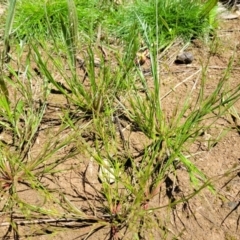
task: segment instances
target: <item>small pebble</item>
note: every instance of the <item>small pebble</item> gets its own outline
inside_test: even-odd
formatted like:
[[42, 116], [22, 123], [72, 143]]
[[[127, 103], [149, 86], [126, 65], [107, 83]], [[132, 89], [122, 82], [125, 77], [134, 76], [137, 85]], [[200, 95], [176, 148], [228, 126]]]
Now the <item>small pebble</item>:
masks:
[[188, 64], [192, 63], [193, 59], [194, 59], [193, 54], [189, 52], [183, 52], [179, 54], [178, 54], [175, 61], [176, 64]]
[[228, 201], [230, 202], [226, 202], [222, 204], [222, 207], [225, 208], [232, 210], [236, 210], [240, 205], [240, 202], [234, 201]]

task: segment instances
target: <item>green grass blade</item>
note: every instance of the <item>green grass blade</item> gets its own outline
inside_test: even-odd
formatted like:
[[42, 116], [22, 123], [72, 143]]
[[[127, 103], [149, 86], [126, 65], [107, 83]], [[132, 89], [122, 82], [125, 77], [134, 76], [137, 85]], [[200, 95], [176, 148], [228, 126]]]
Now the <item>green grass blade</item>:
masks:
[[208, 16], [213, 8], [217, 5], [218, 1], [219, 0], [209, 0], [205, 3], [200, 15], [203, 17], [204, 17]]
[[3, 77], [3, 64], [5, 60], [9, 58], [8, 54], [10, 50], [10, 45], [9, 40], [12, 28], [12, 24], [13, 24], [15, 10], [16, 4], [16, 0], [12, 0], [11, 2], [10, 0], [10, 5], [8, 11], [7, 19], [6, 21], [4, 37], [4, 49], [2, 53], [1, 60], [1, 69], [0, 86], [1, 90], [6, 98], [8, 99], [9, 94], [8, 91], [6, 84]]
[[78, 20], [76, 7], [74, 1], [75, 0], [68, 0], [68, 8], [69, 26], [69, 42], [67, 42], [71, 59], [72, 64], [75, 69], [76, 66], [76, 52], [78, 37]]
[[4, 57], [7, 57], [7, 55], [10, 49], [9, 41], [10, 33], [11, 35], [12, 26], [14, 18], [14, 16], [16, 5], [16, 0], [11, 0], [10, 3], [10, 4], [7, 17], [5, 28], [4, 39]]

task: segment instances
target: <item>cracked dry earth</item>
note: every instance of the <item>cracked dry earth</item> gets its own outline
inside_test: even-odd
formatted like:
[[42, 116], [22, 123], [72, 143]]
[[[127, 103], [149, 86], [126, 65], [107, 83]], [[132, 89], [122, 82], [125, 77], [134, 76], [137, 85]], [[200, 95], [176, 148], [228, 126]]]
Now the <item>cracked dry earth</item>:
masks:
[[[150, 239], [215, 240], [240, 240], [240, 154], [239, 150], [240, 142], [240, 120], [230, 115], [216, 122], [213, 129], [203, 134], [203, 140], [196, 143], [191, 147], [191, 153], [194, 157], [193, 161], [205, 174], [211, 178], [216, 188], [216, 194], [212, 194], [208, 189], [204, 189], [197, 195], [185, 203], [181, 203], [173, 209], [163, 208], [156, 211], [154, 216], [157, 226], [142, 230], [142, 239]], [[185, 96], [194, 86], [198, 86], [196, 82], [200, 75], [202, 68], [209, 60], [207, 74], [208, 78], [207, 91], [211, 93], [224, 73], [229, 61], [233, 56], [233, 64], [231, 74], [228, 81], [230, 86], [238, 86], [240, 82], [240, 19], [223, 20], [219, 28], [217, 37], [213, 40], [214, 44], [205, 44], [199, 40], [194, 40], [186, 49], [194, 55], [194, 61], [189, 65], [177, 65], [173, 62], [182, 48], [181, 42], [177, 42], [169, 49], [165, 53], [159, 61], [163, 83], [162, 91], [163, 103], [166, 113], [170, 116], [179, 100]], [[99, 168], [84, 155], [77, 157], [82, 159], [82, 164], [74, 160], [70, 162], [69, 169], [73, 170], [58, 177], [61, 187], [74, 200], [74, 204], [82, 209], [89, 206], [86, 202], [89, 194], [92, 206], [100, 206], [101, 197], [96, 192], [102, 187], [97, 177]], [[49, 222], [32, 225], [23, 224], [18, 227], [21, 239], [38, 239], [42, 240], [53, 239], [84, 239], [84, 235], [90, 232], [91, 228], [83, 224], [75, 224], [75, 226], [55, 230], [55, 226]], [[186, 169], [180, 167], [176, 173], [177, 179], [174, 175], [168, 177], [162, 187], [159, 195], [149, 202], [149, 208], [153, 208], [167, 205], [171, 200], [181, 198], [185, 196], [192, 191]], [[125, 137], [134, 151], [142, 149], [147, 138], [140, 132], [124, 131]], [[22, 191], [21, 197], [32, 204], [41, 204], [43, 200], [30, 191]], [[210, 151], [207, 144], [212, 137], [218, 135], [225, 128], [232, 128]], [[89, 239], [108, 239], [107, 235], [110, 229], [103, 229], [92, 235]], [[119, 239], [136, 239], [133, 233], [119, 234]], [[149, 67], [148, 59], [142, 67], [151, 85], [151, 76], [147, 76]], [[164, 239], [159, 229], [161, 224], [167, 229], [168, 234]], [[2, 224], [0, 228], [0, 239], [4, 236], [8, 227]], [[38, 144], [41, 145], [45, 140], [44, 134], [39, 134]], [[53, 95], [51, 99], [60, 102], [64, 100], [59, 95]], [[81, 183], [83, 177], [89, 180], [84, 189]], [[174, 93], [168, 92], [179, 83], [181, 83], [175, 90], [174, 97], [170, 97]], [[240, 102], [236, 102], [235, 107], [240, 115]], [[14, 239], [12, 236], [5, 239]]]

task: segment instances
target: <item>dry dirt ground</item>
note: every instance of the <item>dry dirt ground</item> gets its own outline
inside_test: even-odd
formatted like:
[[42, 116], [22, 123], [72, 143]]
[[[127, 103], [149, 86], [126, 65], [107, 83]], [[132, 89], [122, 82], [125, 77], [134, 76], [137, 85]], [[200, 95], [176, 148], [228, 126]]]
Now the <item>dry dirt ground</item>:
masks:
[[[216, 187], [217, 194], [212, 194], [206, 189], [187, 202], [181, 203], [172, 209], [165, 207], [156, 211], [153, 218], [156, 222], [156, 226], [149, 228], [145, 225], [144, 229], [140, 229], [137, 236], [132, 232], [127, 233], [119, 232], [118, 239], [150, 239], [215, 240], [240, 240], [240, 155], [239, 151], [240, 141], [240, 122], [234, 121], [229, 115], [229, 118], [223, 118], [216, 122], [214, 130], [204, 134], [203, 138], [211, 139], [212, 135], [218, 133], [224, 128], [233, 128], [214, 147], [209, 150], [205, 142], [199, 142], [192, 146], [191, 153], [199, 153], [194, 157], [194, 162], [207, 176], [211, 177]], [[171, 93], [163, 99], [163, 105], [170, 116], [177, 101], [193, 88], [199, 76], [199, 71], [209, 59], [208, 68], [208, 78], [207, 91], [211, 92], [217, 84], [228, 64], [230, 58], [234, 56], [232, 72], [229, 78], [229, 85], [234, 86], [240, 85], [240, 19], [224, 20], [220, 25], [214, 44], [206, 44], [199, 40], [194, 40], [186, 49], [194, 54], [194, 62], [189, 65], [175, 65], [174, 60], [182, 47], [181, 43], [175, 43], [159, 61], [163, 83], [162, 96], [177, 84], [182, 82], [175, 91], [177, 98], [171, 98]], [[69, 172], [55, 177], [68, 197], [73, 200], [75, 205], [90, 215], [93, 214], [88, 206], [95, 206], [91, 209], [98, 209], [99, 202], [104, 201], [98, 191], [101, 187], [97, 177], [98, 167], [84, 155], [77, 158], [81, 158], [81, 164], [75, 159], [69, 162]], [[83, 223], [63, 224], [62, 229], [60, 224], [52, 223], [39, 223], [33, 224], [22, 224], [18, 226], [21, 239], [37, 239], [41, 240], [54, 239], [84, 239], [84, 234], [89, 233], [92, 229]], [[174, 199], [182, 197], [191, 191], [186, 169], [181, 168], [177, 170], [177, 183], [175, 183], [174, 176], [170, 176], [162, 186], [159, 195], [149, 202], [149, 208], [164, 206]], [[142, 133], [124, 131], [125, 136], [134, 151], [142, 149], [146, 140]], [[33, 191], [22, 189], [21, 197], [30, 203], [42, 205], [43, 199]], [[97, 231], [88, 239], [109, 239], [109, 226], [104, 229]], [[3, 223], [7, 220], [3, 218], [0, 227], [0, 239], [6, 234], [8, 227]], [[40, 147], [45, 140], [45, 133], [40, 133], [37, 141]], [[147, 75], [149, 64], [148, 60], [142, 67]], [[52, 99], [61, 101], [61, 96], [52, 95]], [[235, 106], [240, 115], [240, 101]], [[163, 225], [168, 234], [163, 238]], [[14, 239], [11, 235], [4, 239]], [[7, 138], [2, 132], [1, 138]], [[221, 175], [229, 170], [229, 174]], [[149, 85], [152, 79], [149, 75]], [[56, 113], [56, 108], [51, 110]], [[83, 177], [85, 186], [83, 187]], [[52, 180], [49, 184], [53, 184]], [[61, 167], [66, 168], [66, 165]]]
[[[189, 207], [191, 213], [183, 211], [183, 206], [178, 205], [175, 214], [172, 218], [172, 229], [186, 229], [179, 239], [215, 239], [240, 239], [240, 174], [239, 170], [240, 158], [239, 151], [240, 137], [239, 128], [230, 132], [215, 146], [211, 150], [207, 150], [206, 146], [200, 144], [201, 154], [196, 156], [195, 161], [196, 165], [209, 176], [218, 176], [232, 168], [238, 169], [234, 174], [233, 178], [228, 176], [218, 179], [215, 183], [217, 187], [217, 192], [224, 198], [210, 196], [207, 192], [203, 191], [200, 196], [189, 201]], [[218, 50], [210, 47], [206, 48], [197, 40], [192, 43], [187, 49], [194, 53], [195, 59], [190, 66], [177, 66], [170, 63], [168, 72], [164, 75], [166, 80], [166, 85], [183, 81], [189, 77], [190, 79], [177, 90], [181, 97], [190, 90], [197, 77], [193, 75], [199, 68], [205, 64], [209, 56], [208, 78], [211, 79], [208, 83], [207, 90], [212, 91], [225, 70], [230, 58], [234, 55], [233, 69], [229, 81], [230, 86], [237, 86], [240, 82], [240, 34], [239, 19], [233, 20], [224, 20], [220, 25], [218, 33], [217, 46]], [[239, 123], [234, 123], [232, 119], [222, 119], [216, 123], [216, 129], [220, 129], [223, 126], [239, 126]], [[179, 173], [178, 177], [180, 189], [187, 189], [186, 178], [183, 174]], [[240, 108], [240, 102], [238, 101], [235, 106], [238, 112]], [[211, 139], [211, 131], [207, 134]], [[192, 149], [193, 153], [197, 149]]]

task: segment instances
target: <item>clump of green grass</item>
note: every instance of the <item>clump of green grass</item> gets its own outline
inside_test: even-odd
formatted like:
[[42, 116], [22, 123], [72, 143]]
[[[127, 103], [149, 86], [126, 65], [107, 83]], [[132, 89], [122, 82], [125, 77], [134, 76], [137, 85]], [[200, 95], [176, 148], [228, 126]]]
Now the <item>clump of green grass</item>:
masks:
[[[147, 1], [137, 0], [126, 3], [118, 4], [113, 1], [100, 1], [92, 0], [87, 2], [79, 1], [75, 2], [77, 11], [79, 31], [86, 36], [96, 37], [96, 30], [100, 25], [104, 34], [109, 34], [122, 39], [127, 39], [134, 25], [138, 33], [143, 36], [143, 31], [140, 22], [142, 22], [147, 26], [149, 33], [157, 26], [159, 29], [157, 37], [162, 45], [164, 46], [177, 37], [181, 37], [186, 40], [203, 35], [210, 32], [209, 23], [214, 21], [214, 15], [210, 14], [215, 5], [210, 5], [210, 8], [204, 8], [202, 1], [191, 1], [187, 0], [175, 1], [163, 0], [165, 1], [154, 1], [156, 0]], [[61, 30], [60, 19], [61, 17], [64, 23], [68, 23], [67, 5], [65, 0], [44, 1], [34, 1], [19, 1], [16, 15], [15, 24], [16, 33], [19, 38], [30, 37], [32, 36], [36, 38], [42, 37], [43, 38], [49, 36], [49, 23], [54, 31], [56, 37], [60, 37]], [[210, 1], [216, 3], [217, 1]]]
[[[215, 122], [229, 111], [235, 114], [232, 106], [240, 99], [239, 86], [233, 89], [226, 83], [233, 63], [233, 58], [229, 60], [229, 65], [225, 73], [211, 93], [205, 94], [207, 78], [205, 66], [199, 73], [202, 82], [183, 99], [183, 103], [176, 106], [170, 120], [166, 118], [162, 100], [169, 95], [161, 95], [162, 80], [159, 76], [159, 50], [177, 36], [184, 36], [188, 39], [202, 34], [208, 22], [207, 17], [214, 4], [203, 8], [199, 1], [187, 5], [187, 1], [134, 1], [122, 6], [117, 5], [111, 1], [89, 1], [83, 2], [70, 0], [66, 1], [20, 2], [18, 6], [23, 11], [21, 16], [17, 12], [16, 24], [20, 19], [30, 27], [31, 33], [23, 24], [16, 29], [17, 37], [26, 37], [29, 41], [27, 55], [21, 45], [16, 48], [20, 56], [16, 57], [19, 69], [9, 64], [5, 67], [12, 77], [3, 76], [3, 82], [12, 88], [9, 100], [4, 96], [0, 98], [0, 123], [2, 130], [8, 132], [13, 142], [0, 142], [0, 164], [1, 192], [4, 196], [3, 211], [11, 215], [11, 223], [17, 233], [14, 212], [18, 212], [20, 217], [28, 220], [45, 217], [79, 222], [92, 227], [85, 239], [102, 228], [109, 228], [109, 238], [113, 239], [131, 231], [137, 240], [143, 234], [148, 237], [152, 235], [148, 229], [156, 227], [162, 240], [168, 233], [165, 223], [155, 216], [156, 211], [174, 208], [178, 204], [185, 202], [200, 193], [202, 189], [207, 187], [214, 193], [214, 188], [210, 179], [193, 163], [189, 149], [192, 143], [198, 140], [204, 131], [210, 129]], [[58, 169], [59, 165], [64, 164], [70, 159], [77, 157], [76, 172], [84, 155], [105, 171], [106, 177], [101, 179], [101, 190], [94, 189], [95, 194], [81, 193], [71, 184], [76, 195], [67, 194], [59, 178], [65, 172], [71, 173], [72, 168]], [[171, 175], [177, 183], [177, 167], [183, 167], [190, 180], [192, 192], [176, 198], [170, 196], [167, 204], [150, 206], [155, 197], [161, 194], [163, 186], [168, 184]], [[123, 53], [119, 50], [111, 51], [109, 45], [106, 51], [95, 47], [93, 43], [99, 19], [104, 27], [114, 35], [113, 27], [118, 25], [116, 35], [124, 38], [128, 46]], [[43, 129], [46, 125], [47, 108], [50, 103], [49, 97], [53, 88], [67, 101], [67, 107], [59, 104], [57, 118], [58, 124], [55, 129]], [[149, 79], [143, 75], [134, 61], [142, 37], [149, 51], [153, 87], [148, 87]], [[120, 120], [128, 122], [129, 132], [138, 131], [142, 133], [146, 142], [137, 156], [132, 153], [128, 139], [124, 134]], [[29, 203], [21, 198], [19, 189], [22, 185], [42, 196], [45, 201], [41, 206]], [[90, 41], [84, 46], [87, 50], [83, 53], [81, 67], [77, 63], [79, 31], [85, 31]], [[83, 169], [84, 175], [77, 174], [77, 184], [86, 186], [88, 182]], [[36, 143], [41, 130], [47, 134], [44, 144], [40, 146]], [[79, 208], [75, 202], [82, 200], [82, 194], [89, 209]], [[65, 53], [59, 52], [57, 41], [64, 45]], [[38, 83], [39, 91], [35, 96], [34, 83]], [[37, 77], [31, 69], [33, 62], [37, 71]], [[42, 40], [49, 33], [50, 43]], [[194, 102], [190, 101], [193, 94], [197, 95]], [[114, 179], [114, 183], [110, 184], [109, 175]], [[100, 61], [95, 65], [96, 55]], [[170, 186], [174, 192], [174, 183]], [[37, 36], [41, 36], [40, 40], [36, 41]], [[85, 75], [79, 74], [80, 69]], [[74, 201], [70, 199], [73, 195]]]
[[127, 35], [132, 24], [137, 24], [138, 32], [143, 33], [142, 22], [147, 28], [148, 34], [156, 34], [154, 29], [158, 28], [158, 36], [156, 36], [159, 40], [162, 46], [168, 45], [171, 41], [177, 37], [180, 37], [184, 40], [189, 40], [193, 38], [201, 37], [213, 30], [213, 23], [216, 15], [215, 15], [213, 10], [216, 5], [217, 1], [207, 1], [214, 3], [205, 11], [207, 3], [203, 4], [202, 1], [191, 1], [187, 0], [175, 1], [171, 1], [167, 0], [163, 1], [157, 1], [153, 0], [147, 1], [136, 0], [133, 5], [129, 4], [123, 12], [122, 21], [117, 28], [120, 35]]
[[[15, 35], [20, 39], [35, 37], [33, 38], [48, 38], [50, 31], [49, 26], [54, 33], [54, 38], [61, 38], [61, 17], [66, 25], [68, 22], [68, 9], [67, 2], [64, 0], [42, 1], [40, 0], [35, 1], [31, 0], [29, 1], [18, 1], [17, 5], [15, 23]], [[110, 2], [101, 4], [100, 2], [95, 0], [87, 1], [79, 1], [75, 1], [75, 2], [79, 24], [78, 25], [79, 31], [83, 33], [86, 36], [93, 36], [94, 32], [100, 23], [101, 24], [107, 18], [110, 20], [113, 16], [114, 11]]]
[[[170, 122], [166, 119], [162, 104], [162, 99], [160, 94], [161, 86], [161, 80], [159, 76], [158, 56], [159, 48], [154, 42], [159, 30], [144, 28], [143, 20], [139, 19], [150, 54], [154, 88], [148, 88], [148, 80], [137, 69], [132, 63], [134, 54], [139, 46], [138, 40], [134, 41], [134, 31], [129, 45], [128, 52], [119, 56], [114, 71], [109, 71], [111, 64], [104, 62], [104, 57], [102, 56], [99, 69], [95, 68], [94, 63], [96, 50], [90, 45], [86, 59], [86, 70], [88, 74], [89, 88], [80, 81], [71, 65], [75, 65], [70, 61], [69, 65], [72, 70], [70, 78], [63, 70], [61, 74], [72, 93], [65, 92], [52, 75], [50, 70], [36, 48], [33, 48], [37, 56], [36, 61], [41, 72], [47, 79], [65, 95], [69, 102], [79, 107], [77, 111], [81, 111], [89, 119], [89, 129], [95, 136], [91, 149], [87, 142], [83, 143], [88, 153], [100, 167], [105, 168], [115, 178], [115, 184], [111, 185], [107, 180], [103, 181], [101, 193], [106, 202], [104, 206], [104, 214], [110, 217], [105, 220], [110, 228], [110, 235], [115, 238], [123, 227], [134, 231], [151, 219], [151, 211], [166, 207], [172, 207], [197, 195], [202, 189], [207, 187], [214, 193], [214, 187], [206, 175], [194, 164], [189, 155], [189, 146], [201, 136], [202, 132], [208, 130], [240, 97], [237, 89], [226, 89], [227, 80], [231, 69], [232, 60], [231, 58], [226, 72], [212, 93], [205, 95], [205, 89], [207, 78], [203, 73], [195, 104], [190, 101], [192, 92], [187, 95], [181, 107], [177, 108]], [[161, 187], [170, 174], [174, 174], [179, 166], [183, 166], [186, 170], [194, 190], [183, 199], [179, 198], [171, 201], [165, 206], [158, 206], [154, 209], [148, 209], [148, 204], [161, 191]], [[122, 136], [123, 150], [119, 153], [117, 132], [121, 127], [116, 128], [115, 120], [124, 115], [138, 129], [143, 133], [150, 143], [144, 147], [137, 161], [130, 151], [126, 142]], [[123, 82], [128, 80], [129, 76], [136, 80], [123, 88]], [[77, 129], [76, 122], [68, 119], [69, 128]], [[139, 93], [139, 77], [144, 90], [145, 96]], [[54, 58], [50, 58], [53, 65], [57, 62]], [[76, 48], [71, 43], [68, 48]], [[128, 71], [135, 68], [136, 72]], [[106, 167], [105, 158], [109, 163]], [[120, 101], [123, 96], [124, 102]], [[205, 123], [206, 119], [211, 122]], [[139, 73], [138, 78], [135, 73]], [[187, 111], [191, 108], [191, 112]]]
[[18, 1], [16, 11], [16, 16], [14, 25], [16, 30], [16, 36], [21, 39], [34, 37], [38, 38], [39, 37], [45, 37], [49, 34], [48, 27], [48, 22], [50, 22], [52, 28], [56, 30], [60, 28], [60, 15], [64, 15], [67, 16], [67, 5], [65, 1], [53, 0], [55, 1]]

